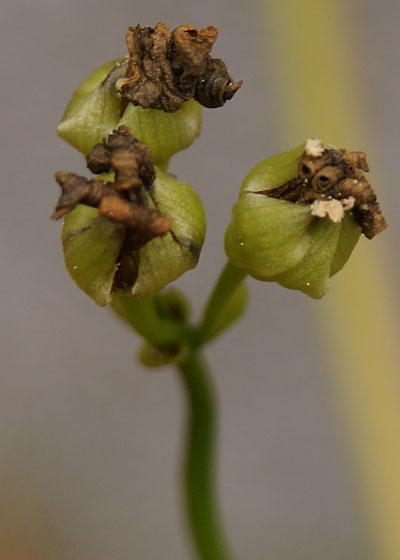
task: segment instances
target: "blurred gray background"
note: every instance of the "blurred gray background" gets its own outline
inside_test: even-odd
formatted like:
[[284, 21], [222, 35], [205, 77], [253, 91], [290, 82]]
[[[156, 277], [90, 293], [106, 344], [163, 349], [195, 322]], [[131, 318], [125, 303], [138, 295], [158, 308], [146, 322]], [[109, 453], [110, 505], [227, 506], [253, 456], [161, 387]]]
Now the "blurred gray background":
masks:
[[[1, 361], [0, 452], [0, 532], [1, 558], [75, 560], [186, 559], [192, 556], [180, 503], [179, 470], [185, 408], [181, 387], [172, 368], [151, 373], [134, 363], [139, 340], [107, 310], [98, 307], [72, 283], [64, 266], [59, 239], [61, 225], [49, 219], [59, 191], [52, 174], [57, 170], [84, 171], [83, 158], [55, 136], [55, 128], [74, 89], [96, 67], [125, 52], [124, 35], [127, 25], [151, 25], [164, 20], [171, 28], [187, 22], [199, 27], [213, 23], [221, 32], [212, 54], [225, 59], [234, 78], [245, 80], [241, 92], [221, 110], [205, 111], [202, 134], [192, 147], [172, 158], [171, 171], [197, 188], [203, 197], [208, 219], [208, 233], [199, 266], [177, 282], [192, 298], [198, 314], [224, 260], [223, 235], [242, 178], [256, 162], [284, 148], [278, 140], [280, 122], [269, 89], [262, 10], [259, 3], [230, 0], [113, 1], [103, 5], [95, 0], [6, 0], [1, 9], [2, 88], [0, 93], [2, 194], [0, 229], [2, 292], [0, 335]], [[208, 348], [207, 357], [213, 369], [221, 404], [219, 485], [226, 526], [238, 559], [359, 560], [367, 558], [365, 530], [330, 390], [329, 367], [323, 355], [314, 313], [317, 302], [274, 285], [249, 281], [251, 300], [247, 314], [238, 325]], [[385, 241], [395, 262], [399, 251], [398, 201], [399, 42], [400, 3], [388, 0], [379, 3], [358, 0], [348, 6], [359, 34], [365, 41], [359, 63], [382, 167], [387, 183], [380, 196], [391, 226]], [[398, 279], [398, 263], [394, 264], [394, 286]]]

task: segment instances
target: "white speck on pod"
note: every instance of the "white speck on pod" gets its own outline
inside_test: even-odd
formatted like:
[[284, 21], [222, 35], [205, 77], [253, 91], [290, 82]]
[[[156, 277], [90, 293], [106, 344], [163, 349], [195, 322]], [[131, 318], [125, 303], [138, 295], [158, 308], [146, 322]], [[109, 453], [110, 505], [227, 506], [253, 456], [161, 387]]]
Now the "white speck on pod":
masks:
[[314, 157], [318, 157], [322, 155], [324, 151], [324, 147], [322, 141], [319, 139], [311, 138], [306, 141], [305, 148], [305, 154], [308, 156]]
[[320, 200], [315, 200], [311, 205], [311, 214], [320, 218], [325, 218], [327, 215], [333, 223], [340, 223], [344, 216], [344, 208], [341, 201], [334, 199], [326, 201]]

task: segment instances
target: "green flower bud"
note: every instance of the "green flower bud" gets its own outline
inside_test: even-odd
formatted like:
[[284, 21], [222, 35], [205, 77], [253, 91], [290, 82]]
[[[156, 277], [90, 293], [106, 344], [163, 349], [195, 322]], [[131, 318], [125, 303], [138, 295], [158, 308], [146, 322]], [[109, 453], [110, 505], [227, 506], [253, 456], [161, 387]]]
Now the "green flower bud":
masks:
[[185, 359], [189, 353], [189, 350], [185, 342], [160, 348], [152, 345], [146, 341], [144, 341], [139, 348], [137, 356], [139, 362], [143, 365], [149, 368], [157, 368], [169, 365], [177, 364]]
[[242, 184], [239, 200], [233, 208], [232, 219], [226, 231], [225, 242], [226, 253], [234, 265], [245, 270], [255, 278], [265, 281], [275, 281], [287, 288], [301, 291], [314, 298], [321, 298], [327, 291], [329, 278], [344, 266], [355, 246], [362, 231], [369, 239], [380, 232], [386, 225], [373, 192], [363, 173], [368, 170], [364, 153], [324, 148], [319, 140], [310, 140], [295, 149], [270, 157], [254, 167]]
[[137, 297], [144, 297], [158, 292], [167, 284], [175, 280], [186, 271], [196, 266], [205, 236], [205, 216], [202, 203], [196, 191], [186, 183], [177, 180], [171, 175], [156, 168], [156, 178], [151, 187], [142, 193], [144, 206], [169, 216], [172, 220], [170, 228], [166, 234], [151, 239], [138, 249], [130, 248], [126, 227], [119, 223], [115, 223], [106, 216], [100, 216], [98, 209], [80, 203], [65, 215], [63, 227], [62, 238], [66, 267], [77, 285], [99, 305], [105, 305], [110, 303], [115, 292], [125, 292]]
[[[157, 315], [157, 320], [165, 321], [171, 324], [168, 328], [168, 334], [172, 336], [172, 324], [182, 326], [182, 331], [189, 326], [188, 322], [191, 314], [191, 306], [189, 301], [185, 295], [175, 288], [170, 287], [155, 295], [153, 299], [154, 308]], [[176, 364], [185, 359], [189, 351], [187, 340], [181, 335], [172, 341], [164, 341], [156, 345], [148, 340], [144, 340], [139, 349], [137, 356], [140, 363], [150, 368], [155, 368], [167, 365]], [[154, 321], [152, 321], [152, 327], [154, 330]]]
[[200, 132], [202, 113], [202, 107], [198, 102], [192, 99], [186, 102], [174, 113], [167, 113], [159, 109], [143, 108], [123, 100], [121, 94], [116, 87], [116, 82], [125, 75], [128, 59], [124, 57], [113, 61], [103, 66], [90, 75], [77, 89], [68, 105], [57, 130], [60, 137], [86, 156], [91, 151], [95, 144], [102, 142], [111, 132], [122, 124], [129, 126], [134, 136], [146, 144], [152, 152], [155, 164], [162, 167], [166, 167], [171, 156], [175, 153], [191, 145]]
[[179, 290], [173, 287], [169, 287], [154, 297], [154, 303], [158, 314], [161, 318], [173, 320], [181, 324], [188, 323], [192, 311], [189, 299]]

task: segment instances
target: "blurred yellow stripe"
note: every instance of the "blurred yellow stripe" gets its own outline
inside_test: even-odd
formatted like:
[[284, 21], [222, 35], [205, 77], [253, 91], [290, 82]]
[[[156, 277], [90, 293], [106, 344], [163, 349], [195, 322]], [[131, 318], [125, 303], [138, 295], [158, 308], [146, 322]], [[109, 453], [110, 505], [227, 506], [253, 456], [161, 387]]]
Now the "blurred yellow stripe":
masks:
[[[373, 556], [379, 560], [400, 560], [400, 425], [399, 362], [398, 347], [399, 333], [393, 307], [396, 303], [394, 287], [389, 283], [392, 277], [383, 234], [371, 242], [363, 239], [343, 271], [332, 281], [331, 290], [324, 300], [314, 305], [321, 313], [327, 354], [333, 365], [335, 386], [349, 437], [349, 445], [356, 468], [356, 478], [365, 508], [373, 543]], [[280, 106], [278, 125], [281, 137], [285, 143], [282, 149], [287, 149], [310, 137], [317, 137], [338, 147], [368, 151], [370, 165], [374, 167], [374, 137], [368, 127], [368, 110], [360, 81], [357, 55], [363, 51], [357, 28], [356, 6], [341, 1], [313, 0], [261, 0], [268, 58], [273, 72], [266, 76]], [[377, 184], [375, 172], [372, 183]]]

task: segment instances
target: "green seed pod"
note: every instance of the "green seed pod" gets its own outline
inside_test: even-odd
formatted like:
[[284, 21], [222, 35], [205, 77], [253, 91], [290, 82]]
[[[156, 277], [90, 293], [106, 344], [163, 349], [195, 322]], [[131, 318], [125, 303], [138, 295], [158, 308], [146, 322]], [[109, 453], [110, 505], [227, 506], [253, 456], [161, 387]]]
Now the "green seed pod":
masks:
[[[114, 293], [121, 292], [128, 293], [136, 297], [144, 297], [158, 292], [167, 284], [173, 281], [186, 271], [196, 266], [205, 236], [205, 217], [202, 203], [196, 191], [186, 183], [177, 180], [171, 175], [156, 168], [156, 178], [150, 188], [142, 192], [144, 208], [154, 209], [171, 218], [171, 225], [168, 233], [151, 239], [138, 249], [132, 248], [128, 236], [129, 230], [120, 223], [116, 223], [104, 215], [99, 215], [99, 209], [83, 204], [78, 204], [65, 215], [62, 234], [62, 240], [66, 265], [69, 272], [77, 285], [99, 305], [105, 305], [111, 302]], [[99, 176], [104, 180], [108, 177]]]
[[174, 113], [167, 113], [161, 110], [136, 106], [129, 102], [124, 101], [116, 87], [116, 82], [124, 76], [128, 62], [127, 57], [114, 60], [98, 69], [82, 82], [75, 92], [65, 111], [57, 130], [60, 137], [86, 156], [92, 149], [94, 145], [103, 141], [111, 132], [122, 124], [129, 126], [134, 136], [146, 144], [152, 152], [155, 164], [161, 167], [167, 167], [169, 160], [173, 154], [190, 146], [200, 132], [202, 113], [202, 107], [198, 102], [192, 99], [186, 102]]
[[327, 291], [329, 278], [342, 268], [350, 256], [362, 231], [369, 239], [387, 227], [373, 192], [363, 173], [368, 167], [363, 153], [332, 149], [325, 149], [319, 140], [310, 140], [294, 149], [271, 157], [254, 166], [242, 184], [239, 199], [232, 211], [232, 219], [226, 231], [225, 242], [226, 253], [233, 264], [260, 280], [277, 282], [287, 288], [301, 291], [314, 298], [321, 298]]

